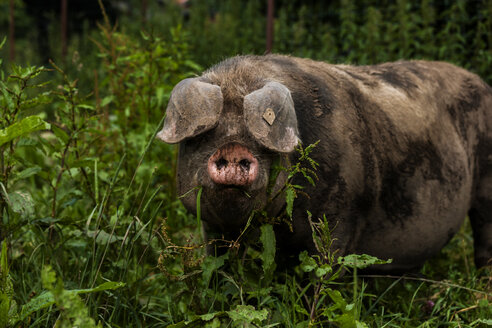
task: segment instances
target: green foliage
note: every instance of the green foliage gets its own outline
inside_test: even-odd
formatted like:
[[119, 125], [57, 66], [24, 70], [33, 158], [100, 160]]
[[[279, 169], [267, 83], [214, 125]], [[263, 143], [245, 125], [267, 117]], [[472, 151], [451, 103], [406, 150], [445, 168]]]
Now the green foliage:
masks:
[[78, 290], [64, 290], [63, 283], [60, 279], [56, 279], [56, 274], [50, 266], [42, 268], [41, 277], [43, 286], [47, 291], [29, 301], [28, 303], [22, 306], [19, 313], [11, 313], [9, 317], [9, 323], [12, 325], [24, 320], [33, 313], [56, 304], [57, 308], [61, 311], [61, 316], [54, 325], [57, 327], [71, 327], [76, 326], [85, 327], [101, 327], [100, 324], [96, 326], [94, 321], [91, 317], [90, 319], [88, 309], [77, 295], [108, 290], [113, 290], [124, 286], [124, 283], [106, 282], [100, 285], [95, 288]]
[[[52, 70], [14, 65], [9, 75], [2, 75], [0, 99], [1, 167], [0, 194], [1, 216], [0, 227], [1, 239], [5, 241], [4, 259], [10, 258], [9, 269], [3, 264], [1, 273], [7, 272], [2, 287], [1, 312], [14, 314], [15, 304], [24, 304], [13, 321], [2, 321], [3, 326], [29, 325], [94, 326], [96, 322], [105, 325], [141, 326], [147, 320], [169, 321], [162, 317], [166, 304], [157, 302], [162, 295], [156, 286], [163, 278], [155, 268], [160, 248], [158, 226], [163, 213], [183, 226], [191, 222], [174, 195], [174, 148], [154, 142], [154, 137], [161, 128], [165, 105], [174, 84], [198, 68], [188, 57], [178, 26], [168, 40], [147, 33], [137, 43], [122, 34], [102, 27], [99, 39], [95, 40], [101, 47], [100, 72], [94, 82], [96, 92], [85, 93], [79, 86], [80, 79], [71, 77], [61, 66], [51, 63]], [[40, 270], [48, 265], [61, 276], [54, 281], [52, 271]], [[77, 295], [90, 292], [83, 303]], [[13, 283], [15, 292], [8, 292], [9, 281]], [[124, 281], [126, 285], [115, 283], [109, 281]]]
[[[314, 148], [319, 142], [319, 141], [306, 147], [305, 149], [300, 145], [295, 149], [299, 154], [298, 162], [294, 164], [288, 168], [280, 168], [288, 171], [287, 181], [283, 187], [280, 192], [284, 191], [286, 200], [286, 212], [290, 219], [292, 219], [292, 213], [294, 204], [294, 200], [299, 192], [304, 188], [299, 185], [295, 185], [291, 183], [294, 176], [301, 174], [310, 184], [314, 186], [315, 184], [314, 180], [318, 178], [317, 177], [315, 171], [319, 164], [309, 157], [309, 155]], [[310, 167], [305, 167], [307, 163]]]
[[0, 259], [0, 327], [2, 328], [6, 327], [9, 323], [9, 318], [13, 316], [16, 311], [17, 306], [14, 297], [13, 284], [11, 278], [9, 274], [9, 269], [7, 255], [7, 244], [3, 240], [2, 245]]
[[96, 41], [108, 75], [104, 83], [108, 83], [107, 95], [100, 94], [101, 99], [96, 99], [97, 104], [116, 116], [115, 125], [122, 129], [121, 136], [127, 142], [127, 134], [141, 123], [155, 122], [163, 116], [162, 108], [169, 98], [173, 86], [183, 79], [192, 76], [194, 72], [199, 71], [200, 67], [190, 60], [188, 47], [185, 41], [186, 33], [178, 26], [171, 29], [169, 42], [158, 36], [142, 32], [141, 38], [137, 39], [115, 31], [108, 24], [101, 27], [103, 38], [101, 42]]
[[40, 82], [36, 79], [45, 69], [32, 66], [24, 68], [17, 65], [12, 65], [12, 74], [7, 76], [1, 71], [0, 86], [1, 90], [0, 101], [0, 193], [0, 211], [2, 218], [0, 225], [0, 238], [2, 239], [9, 235], [11, 231], [25, 223], [33, 215], [33, 204], [30, 192], [18, 187], [22, 181], [32, 175], [36, 168], [28, 167], [23, 170], [18, 170], [19, 164], [23, 159], [18, 156], [18, 150], [23, 146], [23, 137], [28, 137], [32, 132], [49, 129], [51, 125], [38, 116], [30, 114], [33, 108], [46, 104], [51, 101], [49, 92], [38, 92], [46, 87], [47, 82]]
[[[491, 25], [492, 9], [490, 0], [477, 2], [461, 1], [432, 2], [427, 0], [415, 1], [402, 0], [387, 2], [342, 0], [333, 2], [320, 1], [316, 2], [276, 1], [273, 52], [289, 54], [332, 62], [371, 64], [400, 59], [424, 59], [449, 61], [476, 72], [488, 82], [492, 83], [492, 69], [490, 64], [492, 55]], [[190, 18], [186, 21], [180, 15], [180, 9], [169, 3], [166, 19], [156, 19], [153, 23], [165, 30], [169, 30], [169, 22], [179, 22], [184, 29], [191, 32], [188, 39], [192, 58], [206, 68], [226, 57], [241, 54], [263, 54], [265, 50], [265, 5], [259, 1], [223, 0], [204, 0], [193, 4], [187, 12]]]
[[338, 257], [338, 264], [340, 264], [350, 268], [364, 269], [372, 265], [391, 263], [391, 260], [381, 260], [366, 254], [359, 255], [352, 254], [342, 257]]
[[0, 146], [6, 143], [35, 131], [42, 130], [50, 129], [50, 125], [37, 116], [30, 116], [25, 118], [18, 122], [11, 124], [7, 128], [0, 130]]
[[[61, 313], [60, 318], [55, 323], [54, 327], [70, 327], [77, 326], [90, 328], [93, 327], [102, 327], [100, 324], [96, 325], [93, 319], [88, 316], [88, 310], [76, 293], [70, 293], [63, 288], [63, 284], [61, 280], [57, 280], [54, 272], [51, 267], [48, 266], [42, 269], [42, 281], [43, 285], [51, 294], [44, 297], [44, 301], [48, 304], [56, 303], [57, 306]], [[40, 308], [44, 307], [42, 304]]]
[[276, 241], [273, 226], [269, 224], [260, 226], [260, 230], [261, 232], [260, 239], [263, 249], [262, 253], [260, 254], [260, 258], [262, 261], [262, 265], [264, 276], [266, 281], [271, 281], [276, 267], [275, 261], [275, 257], [276, 249], [275, 250]]
[[[363, 297], [354, 297], [354, 303], [347, 302], [345, 296], [335, 289], [336, 282], [347, 268], [364, 268], [370, 265], [390, 263], [367, 255], [351, 255], [344, 257], [337, 257], [332, 249], [332, 232], [325, 217], [318, 222], [312, 222], [310, 213], [307, 214], [313, 230], [313, 239], [319, 254], [310, 256], [305, 250], [299, 256], [300, 263], [295, 276], [284, 275], [281, 279], [274, 276], [276, 272], [276, 239], [273, 227], [283, 224], [289, 224], [289, 220], [281, 220], [270, 218], [262, 211], [255, 211], [251, 216], [237, 239], [232, 241], [212, 240], [205, 244], [188, 241], [186, 245], [180, 246], [172, 242], [165, 227], [162, 232], [168, 244], [160, 256], [159, 267], [169, 279], [183, 285], [179, 293], [182, 299], [188, 299], [188, 308], [179, 307], [171, 311], [179, 319], [180, 311], [184, 318], [171, 327], [192, 327], [201, 325], [218, 326], [230, 325], [235, 326], [247, 326], [264, 324], [268, 326], [285, 325], [296, 321], [300, 326], [321, 324], [326, 321], [338, 324], [342, 327], [368, 327], [359, 320]], [[300, 187], [291, 184], [293, 176], [301, 175], [314, 184], [315, 170], [318, 164], [308, 156], [318, 143], [305, 147], [297, 146], [300, 161], [286, 168], [277, 168], [277, 170], [285, 170], [287, 179], [276, 195], [290, 192], [299, 193]], [[224, 242], [229, 250], [222, 255], [203, 257], [202, 250], [206, 245], [214, 247], [218, 253]], [[302, 291], [291, 296], [282, 279], [294, 279], [293, 284]], [[294, 310], [293, 314], [282, 312], [278, 307], [279, 302]], [[299, 300], [303, 297], [314, 300], [303, 305]], [[354, 273], [354, 286], [358, 285]], [[287, 207], [291, 200], [286, 196]], [[304, 283], [298, 285], [296, 278]], [[285, 215], [291, 217], [287, 209]], [[314, 290], [314, 294], [310, 295], [310, 289]], [[210, 304], [210, 297], [215, 301]]]

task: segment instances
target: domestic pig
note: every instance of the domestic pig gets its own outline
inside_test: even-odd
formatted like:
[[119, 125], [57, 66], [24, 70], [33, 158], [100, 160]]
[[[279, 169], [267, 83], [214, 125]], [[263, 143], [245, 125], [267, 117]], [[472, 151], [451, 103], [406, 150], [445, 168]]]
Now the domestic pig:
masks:
[[[305, 146], [319, 142], [310, 155], [319, 165], [316, 184], [312, 186], [302, 177], [295, 181], [309, 197], [300, 196], [295, 199], [291, 231], [287, 225], [274, 225], [279, 257], [297, 256], [302, 249], [315, 253], [307, 211], [316, 219], [325, 215], [334, 230], [332, 248], [340, 254], [363, 253], [394, 261], [381, 269], [391, 271], [408, 271], [420, 266], [443, 247], [457, 231], [468, 214], [473, 228], [476, 266], [491, 264], [492, 254], [492, 88], [474, 74], [445, 62], [401, 61], [371, 66], [332, 65], [327, 63], [281, 55], [233, 57], [218, 64], [197, 77], [184, 80], [175, 86], [171, 95], [163, 128], [157, 137], [168, 143], [179, 143], [177, 179], [179, 194], [187, 194], [182, 200], [188, 210], [196, 214], [196, 192], [186, 193], [197, 186], [202, 187], [201, 210], [204, 227], [209, 235], [236, 238], [253, 210], [265, 208], [271, 217], [285, 213], [285, 197], [278, 197], [268, 204], [269, 177], [275, 162], [285, 166], [296, 162], [298, 153], [294, 149], [300, 143]], [[285, 184], [286, 174], [282, 172], [273, 186], [273, 193]]]

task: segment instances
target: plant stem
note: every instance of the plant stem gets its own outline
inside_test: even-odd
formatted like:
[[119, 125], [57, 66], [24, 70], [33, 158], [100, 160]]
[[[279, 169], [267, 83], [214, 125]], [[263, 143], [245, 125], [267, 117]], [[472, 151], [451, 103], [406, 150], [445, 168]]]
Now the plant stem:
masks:
[[[72, 135], [66, 144], [64, 150], [62, 154], [60, 166], [60, 170], [58, 174], [57, 179], [54, 186], [53, 187], [54, 195], [53, 193], [52, 208], [51, 217], [54, 218], [56, 217], [56, 202], [57, 192], [61, 178], [65, 170], [65, 162], [66, 156], [70, 147], [70, 146], [72, 139]], [[50, 227], [50, 232], [51, 230], [51, 225]]]
[[315, 322], [316, 318], [316, 309], [319, 298], [321, 287], [321, 283], [320, 281], [317, 285], [315, 293], [313, 302], [311, 307], [310, 316], [310, 323], [311, 323]]

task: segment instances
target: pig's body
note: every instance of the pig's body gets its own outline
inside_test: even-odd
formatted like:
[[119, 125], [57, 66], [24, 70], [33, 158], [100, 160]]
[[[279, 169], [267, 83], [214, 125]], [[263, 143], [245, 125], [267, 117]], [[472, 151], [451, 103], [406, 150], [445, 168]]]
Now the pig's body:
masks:
[[[294, 201], [293, 232], [282, 226], [276, 227], [277, 243], [281, 254], [296, 256], [303, 249], [314, 251], [306, 209], [316, 218], [325, 215], [334, 227], [335, 247], [341, 254], [365, 253], [394, 261], [384, 269], [404, 271], [415, 268], [441, 249], [458, 230], [466, 215], [470, 214], [475, 240], [475, 257], [477, 265], [482, 266], [492, 259], [492, 89], [475, 75], [447, 63], [416, 61], [357, 67], [322, 63], [304, 59], [273, 55], [261, 57], [252, 56], [231, 58], [212, 68], [195, 80], [214, 86], [210, 97], [217, 105], [196, 105], [207, 115], [207, 108], [218, 106], [214, 114], [216, 118], [202, 124], [187, 119], [187, 108], [200, 101], [200, 93], [184, 105], [178, 104], [178, 91], [173, 91], [174, 105], [181, 112], [168, 119], [160, 136], [166, 142], [180, 142], [178, 177], [179, 192], [183, 194], [196, 186], [203, 186], [202, 217], [208, 232], [222, 234], [227, 238], [236, 238], [252, 209], [262, 208], [267, 202], [267, 187], [271, 165], [277, 159], [285, 163], [297, 161], [292, 145], [299, 139], [304, 146], [321, 140], [310, 156], [319, 163], [317, 186], [311, 187], [303, 177], [294, 182], [305, 186], [310, 198], [300, 196]], [[283, 210], [284, 203], [281, 197], [267, 208], [271, 215], [279, 215]], [[189, 210], [196, 212], [196, 195], [191, 193], [182, 201]], [[272, 124], [268, 123], [267, 109], [273, 102], [277, 116]], [[286, 179], [281, 174], [274, 189], [278, 189]], [[282, 99], [281, 109], [276, 110], [275, 99]], [[288, 109], [291, 95], [294, 109]], [[183, 132], [190, 123], [193, 128]]]

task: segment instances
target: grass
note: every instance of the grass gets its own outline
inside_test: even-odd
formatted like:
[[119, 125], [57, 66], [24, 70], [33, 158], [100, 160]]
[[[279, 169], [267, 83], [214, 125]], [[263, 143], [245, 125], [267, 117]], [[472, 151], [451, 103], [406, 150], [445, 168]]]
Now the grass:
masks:
[[[163, 208], [163, 200], [159, 199], [160, 187], [151, 185], [152, 178], [136, 181], [122, 188], [118, 183], [119, 172], [125, 164], [128, 154], [119, 161], [99, 203], [85, 216], [71, 222], [36, 219], [27, 224], [8, 245], [9, 259], [9, 278], [13, 286], [13, 299], [19, 306], [39, 297], [46, 289], [53, 290], [42, 279], [48, 263], [63, 281], [62, 291], [84, 288], [92, 288], [107, 281], [124, 282], [124, 286], [88, 294], [77, 305], [79, 310], [70, 314], [66, 299], [60, 298], [48, 307], [32, 313], [16, 325], [49, 326], [62, 321], [68, 326], [76, 323], [77, 315], [85, 313], [104, 326], [174, 326], [266, 326], [278, 323], [282, 326], [291, 327], [328, 324], [329, 315], [322, 315], [336, 304], [327, 294], [321, 294], [313, 315], [306, 310], [312, 308], [312, 294], [308, 289], [319, 282], [304, 272], [301, 266], [290, 272], [276, 272], [269, 280], [259, 264], [262, 255], [252, 250], [243, 257], [232, 250], [220, 257], [204, 257], [203, 249], [192, 246], [200, 243], [200, 235], [196, 220], [187, 215], [177, 201], [172, 207], [175, 217], [163, 221], [159, 214]], [[357, 321], [371, 327], [485, 327], [492, 316], [491, 299], [492, 285], [490, 271], [479, 272], [473, 267], [470, 231], [468, 223], [442, 252], [439, 256], [429, 261], [422, 270], [423, 277], [359, 277], [356, 287], [350, 273], [324, 287], [339, 291], [342, 299], [358, 308]], [[132, 189], [139, 190], [127, 210], [115, 205], [111, 216], [103, 216], [103, 210], [110, 198], [132, 194]], [[162, 272], [157, 268], [159, 255], [166, 246], [177, 246], [161, 262]], [[162, 146], [154, 143], [147, 149]], [[332, 326], [350, 327], [343, 323]]]

